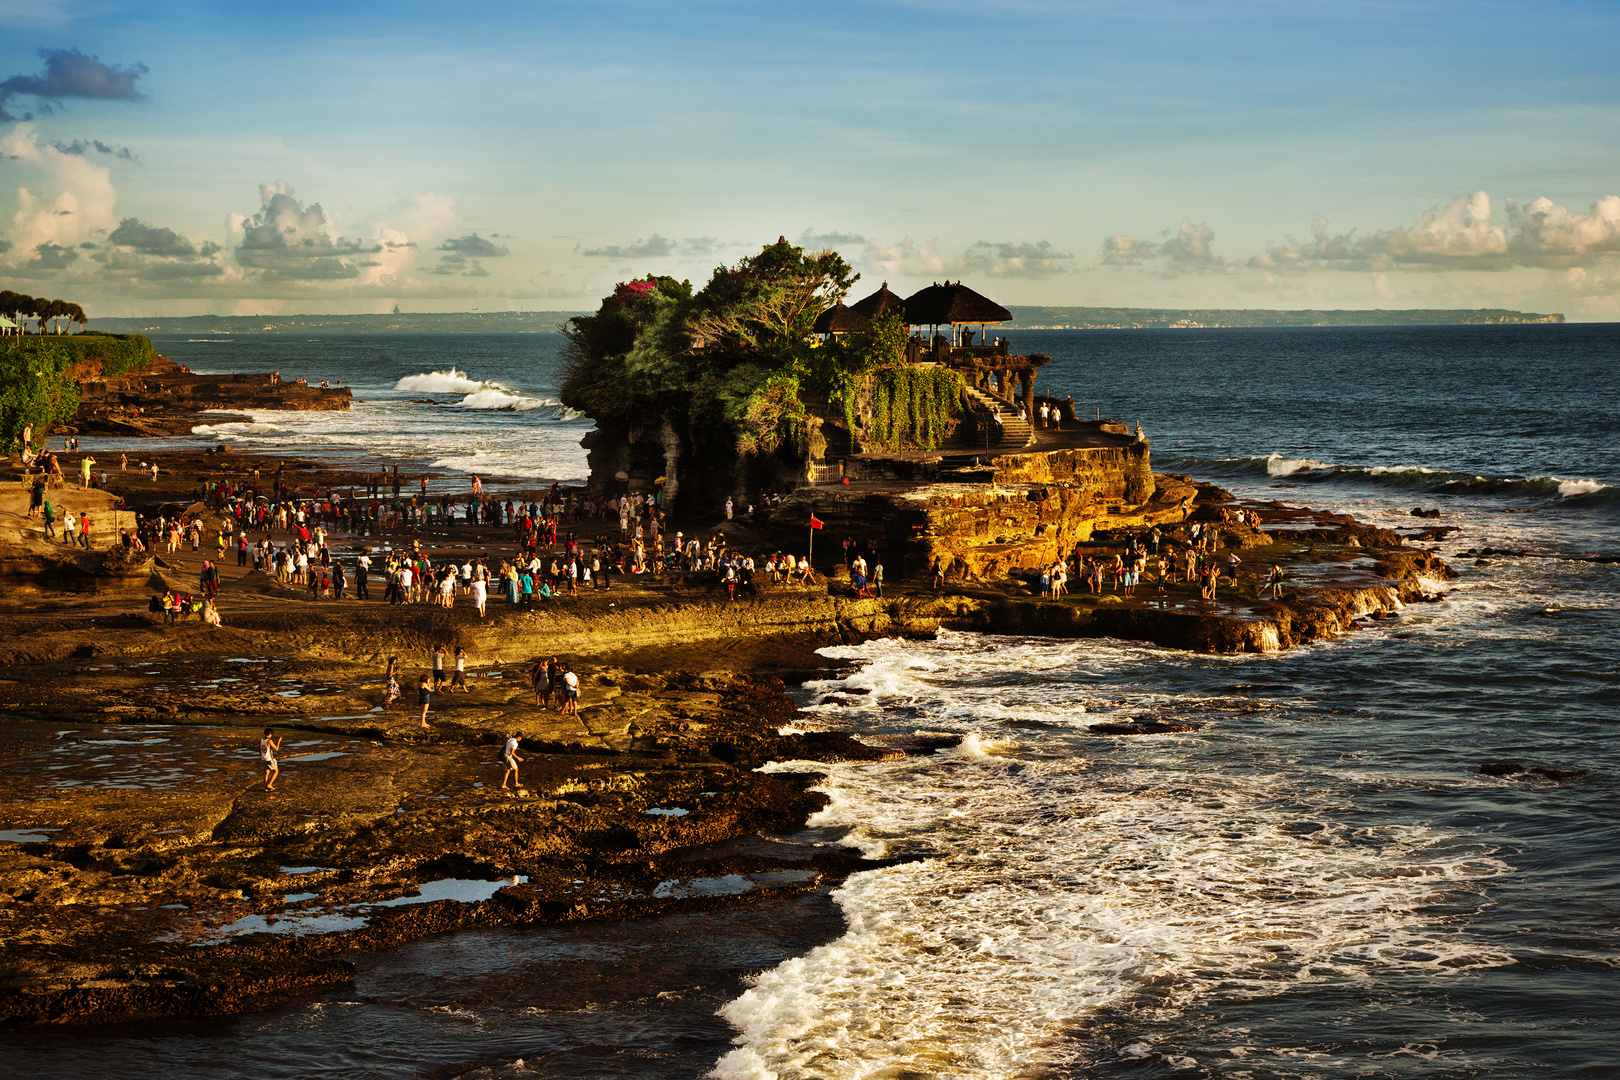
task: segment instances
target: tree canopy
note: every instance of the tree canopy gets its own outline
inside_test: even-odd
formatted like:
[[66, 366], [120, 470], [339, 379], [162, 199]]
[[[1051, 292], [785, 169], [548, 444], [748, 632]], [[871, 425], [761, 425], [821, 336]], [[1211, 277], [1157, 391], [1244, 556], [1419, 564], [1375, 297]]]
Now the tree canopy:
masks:
[[804, 415], [803, 394], [807, 381], [824, 390], [827, 379], [812, 325], [822, 309], [841, 300], [858, 277], [835, 251], [806, 251], [781, 239], [735, 265], [718, 267], [707, 284], [695, 294], [689, 281], [654, 275], [619, 284], [594, 315], [573, 318], [563, 329], [571, 341], [567, 377], [561, 392], [564, 403], [602, 421], [642, 425], [680, 416], [696, 429], [728, 431], [740, 453], [771, 453], [791, 436]]
[[0, 314], [16, 320], [24, 318], [37, 318], [39, 322], [38, 333], [43, 334], [50, 332], [53, 323], [58, 324], [55, 329], [60, 332], [62, 322], [84, 326], [89, 321], [82, 307], [76, 303], [31, 296], [3, 289], [0, 293]]

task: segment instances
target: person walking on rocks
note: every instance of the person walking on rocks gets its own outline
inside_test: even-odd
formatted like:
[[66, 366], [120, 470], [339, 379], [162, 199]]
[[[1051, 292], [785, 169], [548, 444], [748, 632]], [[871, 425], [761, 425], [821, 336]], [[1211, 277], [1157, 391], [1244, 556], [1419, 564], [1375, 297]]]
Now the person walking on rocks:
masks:
[[398, 656], [389, 657], [386, 672], [386, 692], [383, 707], [386, 708], [401, 697], [401, 693], [398, 678]]
[[518, 767], [522, 760], [518, 754], [519, 742], [517, 735], [513, 733], [505, 742], [503, 749], [503, 762], [505, 769], [500, 786], [501, 790], [506, 790], [508, 778], [512, 781], [512, 790], [520, 790]]
[[453, 694], [458, 686], [464, 694], [470, 692], [466, 682], [466, 670], [467, 654], [465, 648], [458, 645], [455, 651], [455, 667], [448, 692]]
[[275, 756], [281, 745], [281, 740], [273, 735], [271, 728], [266, 727], [259, 745], [260, 757], [265, 769], [264, 791], [269, 792], [274, 790], [275, 781], [279, 776], [279, 766]]
[[445, 660], [448, 654], [448, 648], [442, 643], [434, 648], [431, 655], [432, 661], [432, 671], [433, 689], [438, 690], [446, 679], [445, 666]]

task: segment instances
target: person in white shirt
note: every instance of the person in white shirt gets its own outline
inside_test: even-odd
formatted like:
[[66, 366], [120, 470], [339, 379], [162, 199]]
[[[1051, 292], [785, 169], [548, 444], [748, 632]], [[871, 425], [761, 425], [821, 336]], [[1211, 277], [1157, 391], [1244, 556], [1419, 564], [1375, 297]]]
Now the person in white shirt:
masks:
[[503, 747], [503, 761], [505, 768], [500, 786], [504, 791], [507, 787], [508, 778], [512, 781], [513, 790], [519, 790], [518, 767], [522, 760], [517, 753], [519, 742], [518, 738], [515, 734], [508, 737]]

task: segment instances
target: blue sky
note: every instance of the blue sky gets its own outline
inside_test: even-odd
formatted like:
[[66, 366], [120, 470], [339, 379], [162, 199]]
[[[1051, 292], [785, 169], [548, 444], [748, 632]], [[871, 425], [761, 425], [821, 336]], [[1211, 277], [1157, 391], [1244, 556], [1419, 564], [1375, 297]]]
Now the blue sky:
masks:
[[651, 271], [698, 278], [778, 235], [836, 247], [864, 274], [856, 294], [887, 279], [901, 291], [958, 276], [1007, 303], [1313, 307], [1507, 306], [1620, 319], [1620, 5], [1565, 3], [629, 3], [371, 4], [123, 4], [115, 0], [0, 1], [0, 241], [0, 273], [13, 289], [76, 298], [103, 314], [590, 307], [617, 280]]

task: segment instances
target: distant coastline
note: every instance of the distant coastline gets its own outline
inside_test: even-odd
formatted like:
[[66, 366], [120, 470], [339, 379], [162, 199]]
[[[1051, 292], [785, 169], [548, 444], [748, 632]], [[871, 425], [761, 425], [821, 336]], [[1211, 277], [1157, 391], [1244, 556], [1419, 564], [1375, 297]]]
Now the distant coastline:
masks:
[[[1409, 309], [1341, 310], [1205, 309], [1009, 306], [1014, 321], [1001, 325], [1003, 330], [1062, 329], [1189, 329], [1224, 328], [1562, 324], [1566, 316], [1499, 309]], [[572, 316], [588, 314], [582, 311], [507, 311], [448, 313], [256, 316], [199, 316], [96, 319], [96, 328], [110, 333], [240, 335], [316, 333], [357, 334], [466, 333], [550, 333]]]

